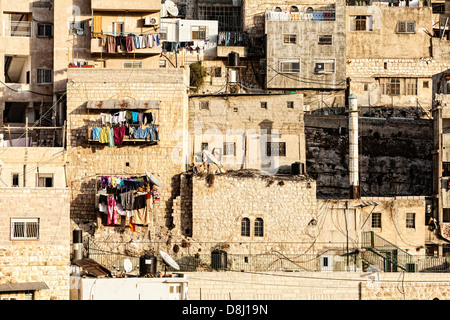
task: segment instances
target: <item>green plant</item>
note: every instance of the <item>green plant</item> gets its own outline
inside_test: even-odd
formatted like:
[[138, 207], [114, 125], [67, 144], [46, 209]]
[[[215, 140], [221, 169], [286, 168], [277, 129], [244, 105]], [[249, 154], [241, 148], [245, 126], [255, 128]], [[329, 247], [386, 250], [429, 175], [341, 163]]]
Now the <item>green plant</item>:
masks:
[[196, 92], [201, 88], [204, 83], [205, 78], [207, 74], [206, 68], [205, 68], [199, 63], [194, 63], [190, 65], [190, 86], [195, 88], [191, 89], [195, 92]]

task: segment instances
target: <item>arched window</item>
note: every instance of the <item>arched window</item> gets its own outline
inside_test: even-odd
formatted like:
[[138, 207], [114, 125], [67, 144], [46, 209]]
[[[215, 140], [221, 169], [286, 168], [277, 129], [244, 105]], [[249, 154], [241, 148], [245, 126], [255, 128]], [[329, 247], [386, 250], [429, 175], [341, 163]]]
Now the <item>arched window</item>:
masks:
[[291, 6], [290, 8], [290, 12], [299, 12], [299, 10], [297, 6]]
[[241, 236], [249, 237], [250, 235], [250, 222], [249, 218], [243, 218], [241, 221]]
[[257, 237], [262, 237], [264, 236], [264, 232], [263, 219], [261, 218], [256, 218], [255, 222], [254, 231], [254, 235]]
[[274, 11], [276, 12], [280, 12], [283, 10], [279, 7], [276, 7]]
[[307, 13], [311, 13], [315, 11], [314, 10], [312, 7], [308, 7], [306, 11]]

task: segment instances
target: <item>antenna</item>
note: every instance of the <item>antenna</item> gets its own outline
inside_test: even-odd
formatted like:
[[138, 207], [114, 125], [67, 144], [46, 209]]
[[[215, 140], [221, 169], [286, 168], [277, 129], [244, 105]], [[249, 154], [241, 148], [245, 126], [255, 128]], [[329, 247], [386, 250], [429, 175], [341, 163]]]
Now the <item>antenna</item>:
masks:
[[178, 8], [175, 3], [169, 0], [166, 0], [164, 4], [167, 11], [171, 16], [178, 16], [179, 11]]
[[178, 264], [166, 253], [164, 251], [160, 251], [160, 255], [161, 255], [165, 264], [165, 272], [164, 276], [166, 275], [167, 267], [168, 266], [169, 266], [177, 270], [181, 269], [180, 268]]

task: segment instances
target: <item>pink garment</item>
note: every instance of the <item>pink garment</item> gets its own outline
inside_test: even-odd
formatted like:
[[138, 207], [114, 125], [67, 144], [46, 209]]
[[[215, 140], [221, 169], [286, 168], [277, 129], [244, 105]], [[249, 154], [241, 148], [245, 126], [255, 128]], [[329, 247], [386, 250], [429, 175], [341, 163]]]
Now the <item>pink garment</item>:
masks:
[[116, 202], [114, 196], [108, 196], [107, 201], [107, 225], [115, 225], [117, 222], [117, 209]]

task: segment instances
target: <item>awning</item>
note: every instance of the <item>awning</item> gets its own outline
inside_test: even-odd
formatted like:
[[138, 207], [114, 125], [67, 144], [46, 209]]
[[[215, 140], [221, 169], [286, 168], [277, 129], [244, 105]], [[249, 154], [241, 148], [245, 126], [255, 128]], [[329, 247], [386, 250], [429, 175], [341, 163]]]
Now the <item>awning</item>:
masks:
[[379, 205], [375, 202], [363, 202], [365, 201], [362, 202], [359, 204], [353, 207], [363, 207], [371, 206], [375, 206]]
[[93, 101], [87, 101], [87, 109], [144, 109], [142, 110], [151, 109], [159, 109], [160, 105], [160, 101], [156, 100], [97, 100]]
[[18, 283], [0, 284], [0, 292], [14, 292], [31, 291], [44, 290], [49, 289], [45, 282], [27, 282], [25, 283]]

